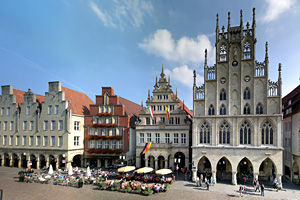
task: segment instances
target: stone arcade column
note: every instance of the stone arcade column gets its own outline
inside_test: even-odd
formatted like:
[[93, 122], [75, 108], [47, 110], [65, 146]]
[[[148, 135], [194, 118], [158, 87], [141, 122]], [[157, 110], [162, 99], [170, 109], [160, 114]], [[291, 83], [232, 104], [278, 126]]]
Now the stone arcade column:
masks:
[[21, 168], [21, 155], [23, 154], [20, 154], [16, 155], [18, 156], [18, 168]]
[[277, 174], [276, 177], [278, 182], [278, 186], [281, 190], [282, 188], [282, 175], [281, 174]]
[[214, 184], [218, 183], [216, 181], [216, 171], [212, 171], [213, 183]]
[[165, 160], [165, 167], [163, 168], [168, 168], [168, 160]]
[[[141, 167], [141, 158], [142, 157], [138, 156], [136, 158], [136, 167], [139, 168]], [[146, 166], [147, 166], [147, 165], [146, 164]]]
[[50, 164], [49, 159], [50, 161], [49, 155], [45, 155], [46, 167], [47, 169], [49, 166], [49, 162]]
[[148, 167], [148, 159], [146, 159], [145, 162], [145, 167]]
[[4, 160], [5, 162], [4, 154], [1, 154], [1, 158], [2, 158], [1, 162], [1, 166], [4, 166]]
[[232, 183], [233, 185], [237, 185], [237, 176], [236, 178], [237, 172], [232, 172]]
[[158, 159], [155, 159], [155, 170], [159, 169], [158, 168]]
[[40, 156], [39, 155], [35, 155], [36, 161], [36, 168], [39, 169], [40, 169]]
[[259, 173], [254, 172], [254, 176], [253, 183], [255, 179], [258, 180], [258, 175]]
[[60, 157], [56, 156], [54, 157], [56, 162], [55, 163], [56, 170], [58, 170], [59, 164], [59, 158]]
[[11, 168], [13, 165], [13, 155], [11, 153], [9, 156], [10, 160], [9, 165]]

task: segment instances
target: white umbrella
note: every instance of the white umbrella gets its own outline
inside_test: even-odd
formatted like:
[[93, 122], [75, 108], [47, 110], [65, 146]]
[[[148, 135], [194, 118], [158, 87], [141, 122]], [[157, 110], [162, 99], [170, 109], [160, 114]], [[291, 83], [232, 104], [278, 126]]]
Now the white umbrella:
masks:
[[50, 163], [48, 174], [53, 174], [53, 168], [51, 164]]
[[70, 165], [68, 173], [68, 175], [73, 175], [72, 165]]
[[90, 167], [88, 165], [87, 170], [87, 176], [90, 177], [91, 175]]

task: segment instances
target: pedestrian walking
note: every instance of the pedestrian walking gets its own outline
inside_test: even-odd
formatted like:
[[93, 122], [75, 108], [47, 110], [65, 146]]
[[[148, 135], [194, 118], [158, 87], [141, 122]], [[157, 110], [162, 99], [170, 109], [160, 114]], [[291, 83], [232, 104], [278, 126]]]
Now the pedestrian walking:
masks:
[[260, 193], [260, 186], [259, 181], [256, 181], [255, 192], [258, 190]]
[[242, 185], [241, 184], [239, 187], [240, 197], [244, 196], [242, 195], [243, 189]]
[[264, 190], [265, 188], [263, 183], [261, 186], [261, 196], [264, 196]]
[[245, 186], [246, 184], [246, 176], [243, 176], [244, 184]]
[[200, 188], [202, 185], [203, 179], [203, 175], [201, 173], [200, 178]]
[[209, 190], [209, 182], [210, 181], [206, 180], [207, 190]]
[[197, 175], [196, 180], [196, 187], [200, 186], [199, 185], [199, 177]]
[[185, 173], [185, 182], [187, 179], [187, 173]]

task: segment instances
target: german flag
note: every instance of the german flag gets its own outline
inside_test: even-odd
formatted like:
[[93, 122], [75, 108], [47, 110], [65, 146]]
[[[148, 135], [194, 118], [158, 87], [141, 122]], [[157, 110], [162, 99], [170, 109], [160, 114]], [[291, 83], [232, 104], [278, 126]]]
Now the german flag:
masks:
[[147, 142], [141, 154], [143, 155], [144, 154], [149, 150], [152, 144], [152, 142], [148, 142], [148, 144]]

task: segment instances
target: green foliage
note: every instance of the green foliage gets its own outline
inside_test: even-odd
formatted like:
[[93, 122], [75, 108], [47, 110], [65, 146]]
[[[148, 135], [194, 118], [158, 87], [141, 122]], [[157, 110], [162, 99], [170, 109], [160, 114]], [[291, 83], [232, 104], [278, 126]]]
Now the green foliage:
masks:
[[79, 182], [82, 183], [83, 181], [82, 177], [81, 179], [80, 177]]
[[143, 194], [147, 196], [151, 195], [152, 193], [153, 195], [153, 190], [151, 190], [148, 186], [147, 188], [146, 186], [145, 191], [143, 191]]
[[74, 180], [70, 180], [69, 184], [72, 185], [74, 185], [75, 181]]
[[166, 191], [170, 190], [170, 185], [171, 184], [167, 183], [165, 188], [165, 192]]
[[102, 182], [103, 181], [103, 177], [100, 177], [99, 180], [99, 182]]
[[104, 190], [108, 189], [108, 185], [104, 184], [106, 183], [101, 183], [99, 187], [100, 190]]

